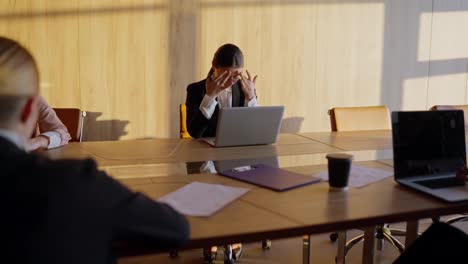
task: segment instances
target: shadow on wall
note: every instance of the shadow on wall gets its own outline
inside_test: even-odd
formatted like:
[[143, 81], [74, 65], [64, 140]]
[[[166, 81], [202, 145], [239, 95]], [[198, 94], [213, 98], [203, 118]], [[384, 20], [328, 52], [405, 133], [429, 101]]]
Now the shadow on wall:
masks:
[[83, 141], [108, 141], [119, 140], [123, 136], [127, 135], [126, 126], [131, 122], [127, 120], [96, 120], [103, 114], [100, 112], [87, 112], [86, 118], [84, 123], [83, 134]]
[[94, 7], [90, 8], [79, 8], [57, 9], [44, 11], [42, 10], [37, 11], [35, 10], [24, 12], [25, 11], [17, 12], [4, 12], [0, 13], [0, 20], [24, 19], [39, 18], [55, 17], [74, 16], [86, 16], [103, 15], [136, 12], [140, 13], [145, 12], [152, 12], [156, 10], [164, 10], [167, 6], [160, 4], [140, 4], [142, 5], [137, 5], [118, 7], [108, 6], [97, 8]]
[[303, 117], [289, 117], [283, 119], [281, 124], [280, 133], [299, 133], [304, 119]]

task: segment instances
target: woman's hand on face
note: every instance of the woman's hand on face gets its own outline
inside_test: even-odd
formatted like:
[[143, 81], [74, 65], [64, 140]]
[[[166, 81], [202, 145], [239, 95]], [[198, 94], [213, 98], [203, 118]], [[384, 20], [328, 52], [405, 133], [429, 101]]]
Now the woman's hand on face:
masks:
[[237, 82], [239, 78], [233, 75], [232, 75], [230, 71], [225, 71], [216, 77], [213, 77], [213, 75], [209, 76], [206, 80], [205, 86], [206, 90], [206, 94], [211, 97], [217, 97], [221, 91], [231, 86], [236, 82]]
[[247, 76], [243, 76], [245, 75], [241, 74], [241, 87], [247, 101], [248, 101], [252, 100], [255, 96], [255, 86], [256, 80], [258, 76], [252, 77], [248, 70], [246, 70]]

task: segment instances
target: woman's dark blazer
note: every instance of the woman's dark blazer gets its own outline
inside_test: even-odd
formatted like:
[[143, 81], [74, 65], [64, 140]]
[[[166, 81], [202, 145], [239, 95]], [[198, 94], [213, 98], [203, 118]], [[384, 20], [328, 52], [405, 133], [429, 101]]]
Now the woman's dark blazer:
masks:
[[[219, 109], [219, 105], [217, 105], [211, 118], [207, 119], [199, 109], [199, 107], [206, 93], [205, 83], [206, 79], [189, 85], [188, 84], [187, 91], [186, 103], [187, 111], [187, 128], [190, 135], [195, 138], [206, 137], [216, 137], [216, 129]], [[232, 107], [237, 107], [244, 106], [245, 96], [240, 86], [239, 81], [232, 86]]]

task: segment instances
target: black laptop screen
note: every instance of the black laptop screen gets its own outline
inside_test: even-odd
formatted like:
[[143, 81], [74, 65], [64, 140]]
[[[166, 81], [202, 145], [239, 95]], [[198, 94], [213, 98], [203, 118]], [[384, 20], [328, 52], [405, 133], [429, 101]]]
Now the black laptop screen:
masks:
[[392, 119], [393, 150], [394, 160], [395, 177], [399, 179], [408, 177], [432, 175], [455, 172], [459, 168], [465, 163], [465, 139], [463, 111], [457, 110], [449, 111], [430, 111], [408, 112], [392, 112]]

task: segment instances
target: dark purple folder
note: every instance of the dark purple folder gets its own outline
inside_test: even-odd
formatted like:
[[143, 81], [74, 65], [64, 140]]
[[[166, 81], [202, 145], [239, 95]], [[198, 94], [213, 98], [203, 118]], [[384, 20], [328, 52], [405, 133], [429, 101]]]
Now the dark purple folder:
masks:
[[304, 175], [269, 166], [264, 164], [258, 164], [256, 165], [246, 166], [223, 171], [219, 172], [219, 174], [235, 179], [243, 181], [280, 192], [307, 185], [319, 182], [319, 178]]

